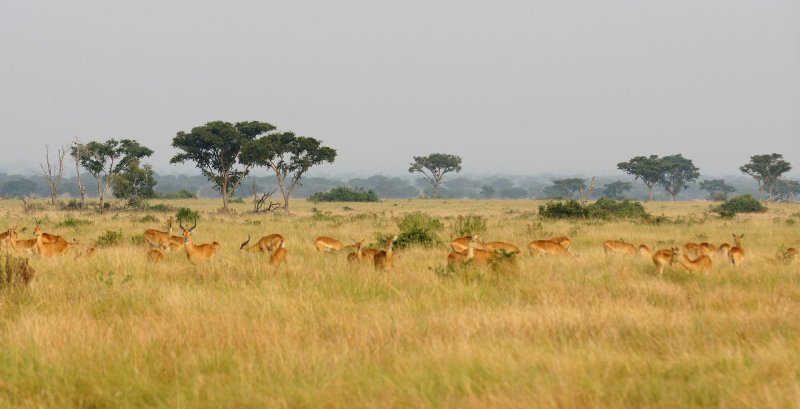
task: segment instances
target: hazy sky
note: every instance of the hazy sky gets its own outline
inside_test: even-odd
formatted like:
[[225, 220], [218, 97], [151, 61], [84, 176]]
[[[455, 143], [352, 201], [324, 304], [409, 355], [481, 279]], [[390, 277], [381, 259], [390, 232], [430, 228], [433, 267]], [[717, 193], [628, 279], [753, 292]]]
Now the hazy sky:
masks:
[[544, 172], [614, 174], [615, 163], [635, 155], [684, 153], [707, 174], [732, 174], [754, 154], [780, 152], [800, 170], [800, 2], [787, 0], [647, 1], [562, 0], [542, 1], [257, 1], [0, 1], [0, 162], [8, 164], [21, 160], [41, 161], [44, 143], [56, 145], [74, 139], [134, 138], [157, 151], [152, 160], [157, 170], [178, 169], [168, 165], [174, 133], [214, 120], [263, 120], [299, 134], [318, 138], [339, 151], [338, 161], [324, 172], [404, 173], [412, 156], [440, 151], [462, 155], [466, 171], [529, 174]]

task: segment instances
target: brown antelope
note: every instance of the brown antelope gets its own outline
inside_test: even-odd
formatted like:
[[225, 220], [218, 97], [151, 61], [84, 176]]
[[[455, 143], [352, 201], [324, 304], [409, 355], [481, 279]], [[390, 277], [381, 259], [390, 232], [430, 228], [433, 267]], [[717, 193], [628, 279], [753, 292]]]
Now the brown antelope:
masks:
[[633, 255], [637, 253], [636, 247], [632, 244], [624, 242], [621, 238], [619, 241], [615, 240], [609, 240], [603, 243], [603, 247], [606, 254], [614, 254]]
[[786, 257], [791, 260], [797, 258], [798, 252], [799, 251], [795, 248], [788, 248], [786, 251]]
[[161, 262], [164, 260], [165, 256], [164, 252], [158, 249], [150, 249], [147, 253], [148, 260], [151, 262], [156, 263]]
[[360, 262], [365, 260], [365, 258], [362, 249], [363, 243], [366, 239], [363, 239], [354, 243], [353, 246], [355, 248], [355, 252], [349, 253], [347, 256], [347, 260], [350, 262]]
[[654, 253], [653, 252], [650, 247], [645, 244], [641, 244], [638, 249], [638, 254], [642, 256], [648, 257], [652, 257]]
[[729, 252], [731, 248], [731, 245], [727, 243], [722, 243], [717, 249], [717, 255], [727, 258], [729, 257]]
[[387, 249], [378, 251], [374, 254], [373, 263], [376, 269], [380, 269], [387, 272], [391, 271], [393, 267], [395, 255], [393, 251], [393, 246], [394, 242], [399, 238], [396, 234], [394, 237], [386, 241]]
[[279, 247], [284, 240], [283, 236], [279, 234], [271, 234], [263, 237], [257, 242], [253, 245], [246, 248], [252, 237], [248, 233], [248, 239], [240, 245], [240, 252], [257, 253], [270, 252], [274, 249]]
[[338, 252], [345, 247], [341, 241], [325, 236], [321, 236], [314, 239], [314, 244], [317, 250], [317, 251], [329, 253]]
[[477, 234], [468, 242], [467, 250], [464, 252], [458, 252], [452, 251], [448, 256], [447, 262], [449, 266], [471, 262], [476, 266], [484, 267], [489, 265], [495, 258], [495, 251], [492, 251], [475, 248], [479, 243]]
[[687, 243], [683, 245], [682, 250], [686, 255], [692, 257], [696, 257], [700, 255], [701, 254], [700, 245], [696, 243], [691, 242], [687, 242]]
[[215, 241], [211, 243], [196, 245], [193, 243], [192, 236], [192, 232], [196, 227], [196, 221], [191, 228], [187, 229], [179, 223], [179, 225], [183, 232], [184, 242], [184, 248], [188, 260], [193, 263], [213, 260], [218, 250], [222, 246], [217, 242]]
[[571, 255], [562, 245], [557, 243], [550, 240], [534, 240], [528, 244], [528, 250], [531, 255], [538, 255], [542, 256], [547, 255]]
[[172, 235], [169, 240], [168, 247], [169, 252], [176, 252], [182, 249], [184, 244], [184, 239], [182, 236], [178, 236]]
[[702, 255], [692, 260], [687, 255], [682, 253], [678, 248], [672, 248], [672, 263], [677, 263], [683, 266], [688, 271], [699, 271], [702, 273], [711, 273], [712, 263], [710, 256]]
[[[455, 239], [451, 241], [450, 246], [452, 251], [458, 253], [462, 253], [466, 251], [470, 242], [472, 241], [472, 236], [464, 236]], [[484, 250], [485, 246], [478, 240], [473, 243], [474, 248]]]
[[567, 251], [571, 244], [571, 240], [568, 237], [564, 236], [557, 236], [559, 237], [554, 237], [550, 239], [549, 240], [558, 244], [562, 246]]
[[36, 224], [33, 232], [36, 237], [41, 237], [41, 242], [46, 244], [51, 243], [61, 242], [68, 243], [66, 239], [61, 236], [48, 233], [44, 232], [41, 225]]
[[151, 248], [157, 248], [166, 250], [170, 250], [170, 245], [172, 236], [171, 235], [173, 229], [174, 221], [174, 217], [169, 217], [166, 222], [168, 230], [166, 231], [162, 231], [154, 229], [148, 229], [144, 231], [144, 238]]
[[5, 250], [11, 248], [15, 248], [15, 244], [18, 239], [18, 232], [16, 231], [16, 227], [10, 227], [7, 231], [0, 234], [0, 249]]
[[42, 232], [40, 227], [38, 225], [34, 232], [36, 236], [36, 245], [37, 251], [40, 255], [48, 257], [63, 255], [68, 251], [71, 246], [76, 246], [80, 243], [76, 241], [70, 242], [65, 241], [63, 238], [59, 241], [46, 242], [44, 236], [46, 233]]
[[76, 255], [75, 259], [77, 260], [78, 259], [82, 257], [85, 258], [89, 258], [94, 257], [97, 253], [97, 249], [94, 247], [90, 247]]
[[699, 251], [700, 255], [705, 255], [710, 257], [717, 254], [717, 248], [714, 244], [706, 242], [704, 242], [699, 244]]
[[672, 264], [673, 258], [673, 253], [674, 253], [672, 249], [662, 249], [655, 252], [652, 257], [653, 262], [657, 269], [658, 274], [661, 276], [665, 267]]
[[496, 241], [492, 242], [486, 243], [485, 248], [486, 251], [493, 252], [500, 250], [510, 254], [516, 254], [520, 253], [520, 249], [516, 246], [512, 244], [503, 242]]
[[745, 250], [742, 245], [741, 240], [744, 236], [743, 234], [739, 235], [733, 234], [735, 246], [731, 247], [729, 251], [729, 258], [734, 267], [739, 267], [743, 262], [745, 258]]
[[276, 268], [280, 266], [280, 264], [284, 263], [287, 255], [287, 251], [285, 247], [285, 241], [281, 240], [277, 247], [278, 248], [271, 248], [271, 253], [269, 261], [270, 265]]
[[38, 251], [37, 244], [37, 237], [32, 239], [20, 240], [15, 240], [13, 247], [18, 253], [22, 253], [31, 255], [36, 253]]

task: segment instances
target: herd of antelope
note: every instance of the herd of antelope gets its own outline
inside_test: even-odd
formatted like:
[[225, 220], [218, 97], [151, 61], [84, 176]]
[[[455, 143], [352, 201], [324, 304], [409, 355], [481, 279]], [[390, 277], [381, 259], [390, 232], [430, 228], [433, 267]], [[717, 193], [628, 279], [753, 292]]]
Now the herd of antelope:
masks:
[[[746, 251], [742, 241], [744, 235], [733, 234], [734, 245], [723, 243], [718, 246], [710, 243], [687, 243], [680, 247], [673, 247], [654, 251], [645, 244], [636, 246], [623, 240], [608, 240], [602, 244], [606, 255], [643, 256], [651, 258], [658, 274], [662, 275], [665, 267], [677, 264], [689, 271], [711, 272], [713, 257], [723, 257], [735, 267], [740, 267], [745, 261]], [[195, 244], [191, 236], [197, 223], [188, 228], [179, 223], [182, 235], [172, 235], [174, 219], [170, 217], [166, 222], [167, 230], [148, 229], [142, 234], [148, 246], [147, 257], [151, 262], [160, 262], [165, 259], [166, 253], [183, 251], [190, 262], [195, 263], [213, 260], [222, 246], [218, 242]], [[513, 244], [497, 241], [485, 243], [476, 235], [455, 238], [450, 244], [450, 252], [447, 257], [448, 268], [470, 264], [480, 267], [492, 265], [502, 260], [512, 259], [520, 253], [520, 249]], [[0, 248], [6, 251], [12, 250], [25, 254], [37, 254], [49, 257], [64, 255], [70, 248], [79, 246], [78, 240], [68, 241], [61, 236], [44, 232], [41, 225], [35, 225], [33, 239], [20, 239], [16, 226], [0, 234]], [[397, 256], [393, 248], [398, 235], [386, 240], [386, 250], [365, 249], [363, 239], [347, 245], [333, 238], [323, 236], [315, 239], [313, 244], [318, 252], [336, 253], [350, 247], [355, 250], [347, 255], [348, 262], [372, 264], [377, 270], [392, 271]], [[271, 234], [261, 238], [250, 246], [251, 236], [239, 246], [242, 253], [269, 253], [269, 265], [277, 268], [287, 259], [286, 239], [281, 234]], [[534, 240], [527, 245], [530, 256], [573, 256], [569, 249], [572, 240], [563, 236], [542, 240]], [[90, 247], [83, 251], [79, 251], [77, 257], [93, 257], [97, 252], [96, 248]], [[792, 260], [798, 256], [797, 248], [788, 248], [783, 255]]]

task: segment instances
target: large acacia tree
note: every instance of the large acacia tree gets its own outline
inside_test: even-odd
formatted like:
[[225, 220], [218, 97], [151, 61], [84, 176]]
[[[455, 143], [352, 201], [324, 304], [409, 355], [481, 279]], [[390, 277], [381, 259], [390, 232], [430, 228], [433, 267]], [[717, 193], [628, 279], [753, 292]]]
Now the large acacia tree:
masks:
[[336, 150], [322, 145], [321, 141], [311, 137], [297, 136], [292, 132], [274, 132], [248, 142], [243, 150], [242, 157], [242, 162], [255, 166], [265, 166], [274, 172], [278, 186], [284, 201], [283, 209], [287, 214], [289, 211], [289, 199], [304, 174], [312, 167], [326, 162], [333, 163], [337, 154]]
[[259, 136], [274, 130], [275, 126], [269, 123], [254, 121], [233, 123], [221, 121], [213, 121], [201, 126], [192, 128], [190, 132], [179, 131], [173, 140], [172, 146], [182, 152], [172, 156], [170, 163], [183, 163], [187, 161], [194, 162], [204, 176], [213, 184], [215, 189], [220, 192], [223, 200], [223, 211], [228, 213], [230, 196], [236, 191], [249, 173], [252, 163], [241, 160], [242, 149], [249, 142], [254, 140]]
[[637, 156], [626, 162], [622, 162], [617, 165], [619, 169], [640, 180], [648, 187], [648, 200], [652, 201], [653, 197], [653, 188], [661, 181], [665, 171], [663, 162], [658, 155], [651, 155], [649, 156]]
[[450, 154], [434, 153], [427, 156], [413, 157], [414, 161], [410, 165], [408, 170], [411, 174], [416, 172], [420, 173], [432, 184], [433, 188], [432, 197], [434, 198], [438, 197], [438, 192], [443, 178], [445, 174], [455, 171], [457, 173], [461, 171], [462, 158], [458, 156]]
[[792, 169], [791, 165], [788, 161], [784, 160], [782, 154], [773, 153], [771, 154], [755, 155], [751, 157], [750, 162], [740, 167], [742, 172], [753, 177], [757, 183], [759, 188], [760, 200], [763, 201], [765, 190], [768, 194], [768, 198], [772, 198], [774, 189], [777, 182], [782, 175]]
[[77, 158], [81, 166], [89, 172], [96, 180], [99, 198], [100, 210], [104, 209], [104, 200], [113, 178], [128, 167], [132, 163], [136, 163], [143, 158], [152, 155], [153, 151], [134, 140], [126, 139], [118, 140], [110, 139], [104, 142], [92, 141], [85, 144], [72, 144], [71, 149], [71, 155]]
[[663, 170], [662, 176], [658, 183], [671, 195], [673, 202], [678, 194], [684, 189], [688, 188], [688, 184], [694, 181], [700, 176], [699, 169], [694, 165], [692, 160], [685, 158], [680, 154], [661, 157], [661, 166]]

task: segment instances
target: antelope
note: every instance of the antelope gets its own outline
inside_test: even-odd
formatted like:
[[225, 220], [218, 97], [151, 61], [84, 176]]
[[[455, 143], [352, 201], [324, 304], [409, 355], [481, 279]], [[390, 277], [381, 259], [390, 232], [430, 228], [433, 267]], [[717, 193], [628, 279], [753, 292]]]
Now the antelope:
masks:
[[731, 248], [730, 244], [726, 243], [722, 243], [717, 249], [717, 254], [719, 255], [727, 258], [729, 256], [729, 252]]
[[386, 241], [387, 245], [387, 249], [378, 251], [374, 254], [373, 263], [376, 269], [380, 269], [384, 271], [388, 272], [392, 270], [394, 263], [394, 259], [393, 244], [398, 238], [397, 234], [394, 237]]
[[279, 247], [284, 240], [283, 236], [279, 234], [271, 234], [263, 237], [257, 242], [253, 245], [246, 248], [247, 244], [251, 241], [251, 237], [248, 233], [248, 239], [240, 245], [240, 252], [257, 253], [270, 252], [274, 249]]
[[364, 260], [364, 257], [362, 249], [363, 243], [366, 239], [363, 239], [354, 243], [353, 246], [355, 248], [355, 252], [349, 253], [347, 256], [347, 260], [350, 262], [360, 262]]
[[51, 243], [61, 242], [68, 243], [62, 236], [52, 234], [44, 232], [41, 225], [36, 224], [33, 232], [35, 236], [40, 237], [42, 242], [46, 244]]
[[164, 252], [158, 249], [151, 249], [147, 252], [148, 260], [151, 262], [156, 263], [161, 262], [164, 260], [165, 256]]
[[567, 251], [571, 244], [571, 240], [568, 237], [564, 236], [557, 236], [559, 237], [554, 237], [549, 239], [549, 240], [558, 244], [562, 246]]
[[700, 255], [703, 255], [711, 257], [711, 256], [715, 255], [717, 251], [717, 247], [713, 244], [707, 242], [703, 242], [698, 245], [700, 247], [698, 247]]
[[[168, 250], [171, 252], [176, 252], [182, 249], [184, 244], [184, 240], [182, 236], [177, 236], [173, 235], [169, 237]], [[167, 248], [163, 249], [167, 251]]]
[[82, 257], [86, 258], [90, 258], [95, 256], [97, 253], [97, 249], [94, 247], [90, 247], [81, 253], [77, 254], [75, 258], [76, 260]]
[[178, 237], [176, 236], [171, 236], [174, 223], [174, 217], [169, 217], [166, 222], [168, 229], [167, 231], [162, 231], [154, 229], [148, 229], [144, 231], [144, 238], [151, 248], [160, 248], [166, 250], [168, 250], [172, 247], [170, 246], [172, 237]]
[[672, 253], [672, 263], [677, 263], [683, 266], [688, 271], [699, 271], [702, 273], [711, 273], [712, 263], [710, 256], [702, 255], [693, 260], [689, 258], [686, 254], [681, 253], [677, 248], [673, 248]]
[[650, 248], [650, 247], [645, 244], [641, 244], [638, 248], [638, 254], [642, 256], [651, 257], [655, 254], [653, 252]]
[[609, 240], [603, 243], [604, 250], [606, 254], [612, 254], [619, 253], [625, 255], [633, 255], [637, 253], [636, 247], [632, 244], [624, 242], [621, 238], [619, 241], [615, 240]]
[[652, 255], [652, 259], [657, 269], [658, 274], [661, 276], [663, 275], [663, 271], [666, 265], [671, 265], [673, 261], [673, 249], [662, 249], [657, 251]]
[[314, 240], [314, 244], [317, 250], [317, 251], [329, 253], [338, 252], [344, 247], [341, 241], [328, 237], [324, 236], [320, 236]]
[[743, 234], [739, 235], [733, 234], [735, 246], [731, 247], [729, 251], [729, 258], [734, 267], [738, 267], [743, 263], [745, 256], [745, 250], [742, 245], [741, 240], [744, 236]]
[[485, 250], [490, 252], [494, 252], [499, 250], [511, 254], [516, 254], [520, 253], [520, 249], [516, 246], [512, 244], [503, 242], [495, 241], [497, 242], [490, 242], [485, 245]]
[[[466, 251], [470, 242], [472, 241], [472, 236], [464, 236], [455, 239], [451, 241], [450, 245], [452, 252], [462, 253]], [[485, 248], [483, 244], [478, 240], [473, 243], [474, 247], [478, 249], [484, 250]]]
[[447, 263], [449, 267], [458, 264], [463, 264], [471, 261], [475, 266], [488, 266], [492, 260], [496, 251], [492, 251], [476, 248], [476, 245], [479, 243], [477, 235], [474, 235], [468, 243], [467, 248], [465, 252], [460, 252], [452, 251], [448, 256]]
[[683, 247], [683, 252], [690, 256], [696, 257], [700, 255], [701, 254], [700, 245], [696, 243], [691, 242], [687, 242]]
[[196, 221], [191, 228], [187, 229], [179, 223], [179, 225], [183, 232], [184, 242], [184, 248], [188, 260], [194, 264], [199, 261], [212, 261], [221, 245], [215, 241], [209, 244], [194, 245], [192, 238], [192, 232], [196, 227]]
[[46, 242], [44, 236], [46, 233], [42, 233], [40, 226], [37, 226], [34, 232], [36, 236], [36, 247], [39, 254], [43, 256], [51, 257], [66, 254], [70, 247], [79, 245], [77, 241], [69, 242], [65, 241], [62, 237], [60, 241]]
[[23, 253], [31, 255], [36, 253], [38, 251], [37, 244], [37, 237], [32, 239], [20, 240], [15, 240], [13, 246], [18, 253]]
[[269, 261], [270, 265], [276, 268], [280, 266], [280, 264], [284, 263], [286, 258], [287, 252], [285, 245], [286, 242], [283, 240], [281, 240], [277, 247], [271, 250], [271, 253]]
[[14, 248], [16, 242], [18, 238], [18, 234], [15, 227], [9, 227], [7, 231], [1, 234], [0, 235], [0, 249], [5, 250], [9, 248]]
[[788, 248], [786, 251], [786, 257], [791, 260], [796, 258], [799, 252], [796, 248]]
[[562, 245], [557, 243], [550, 240], [534, 240], [528, 244], [528, 250], [531, 255], [571, 255]]

